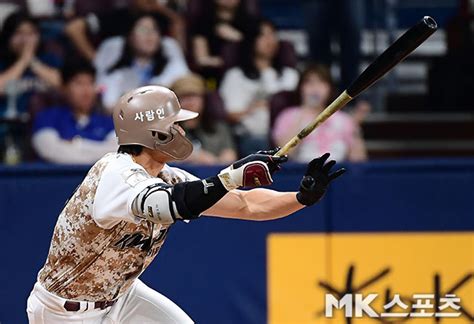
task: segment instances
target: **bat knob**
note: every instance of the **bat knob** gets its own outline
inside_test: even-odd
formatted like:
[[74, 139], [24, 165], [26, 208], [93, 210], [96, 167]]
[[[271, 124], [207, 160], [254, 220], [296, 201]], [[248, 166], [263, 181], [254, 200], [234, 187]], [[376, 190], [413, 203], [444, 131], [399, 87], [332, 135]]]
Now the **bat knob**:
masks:
[[436, 22], [432, 17], [428, 16], [424, 16], [423, 21], [429, 28], [433, 29], [437, 29], [437, 24]]

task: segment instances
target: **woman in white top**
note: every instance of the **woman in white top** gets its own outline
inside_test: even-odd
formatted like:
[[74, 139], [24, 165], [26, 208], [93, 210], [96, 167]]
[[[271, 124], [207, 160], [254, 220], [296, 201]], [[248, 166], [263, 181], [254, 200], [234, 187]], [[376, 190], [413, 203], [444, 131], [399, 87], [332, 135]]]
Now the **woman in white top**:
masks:
[[[165, 37], [162, 38], [159, 27], [152, 15], [147, 14], [143, 14], [136, 17], [132, 28], [127, 36], [125, 41], [115, 40], [107, 47], [121, 47], [121, 57], [115, 59], [114, 63], [110, 64], [110, 57], [115, 55], [114, 51], [108, 51], [108, 59], [98, 60], [96, 58], [95, 63], [99, 72], [99, 83], [103, 88], [103, 105], [109, 109], [114, 106], [121, 95], [131, 89], [148, 84], [153, 84], [165, 86], [169, 86], [176, 80], [189, 72], [184, 56], [179, 48], [179, 46]], [[111, 65], [108, 69], [100, 65]]]
[[268, 99], [272, 94], [284, 90], [292, 90], [297, 86], [299, 75], [295, 69], [281, 64], [277, 58], [279, 43], [274, 25], [270, 21], [262, 20], [256, 25], [255, 32], [247, 36], [243, 42], [240, 56], [241, 62], [239, 66], [228, 70], [225, 74], [219, 91], [223, 99], [225, 107], [232, 122], [236, 124], [236, 131], [239, 141], [240, 154], [245, 155], [251, 152], [269, 147], [269, 110]]

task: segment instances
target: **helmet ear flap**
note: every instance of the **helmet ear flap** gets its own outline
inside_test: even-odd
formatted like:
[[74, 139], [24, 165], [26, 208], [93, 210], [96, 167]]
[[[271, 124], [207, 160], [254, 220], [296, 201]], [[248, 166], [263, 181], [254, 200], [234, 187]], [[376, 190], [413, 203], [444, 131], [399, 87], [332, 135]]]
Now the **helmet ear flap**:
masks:
[[174, 128], [171, 128], [170, 140], [168, 142], [160, 144], [158, 138], [155, 142], [155, 149], [160, 150], [160, 151], [176, 160], [183, 160], [187, 158], [192, 153], [193, 149], [193, 145], [187, 138]]

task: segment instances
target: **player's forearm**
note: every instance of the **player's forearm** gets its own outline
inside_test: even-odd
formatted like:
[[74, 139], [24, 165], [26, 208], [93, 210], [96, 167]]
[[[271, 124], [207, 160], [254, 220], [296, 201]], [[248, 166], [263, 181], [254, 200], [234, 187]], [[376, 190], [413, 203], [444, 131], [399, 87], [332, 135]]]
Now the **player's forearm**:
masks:
[[254, 189], [249, 191], [244, 192], [243, 198], [244, 200], [244, 209], [243, 207], [239, 218], [243, 219], [264, 221], [262, 220], [270, 220], [285, 217], [305, 207], [296, 200], [296, 192], [280, 192], [268, 189]]
[[233, 190], [229, 192], [217, 203], [212, 207], [204, 212], [203, 215], [248, 220], [256, 220], [261, 221], [275, 219], [287, 216], [305, 207], [296, 200], [296, 192], [279, 192], [272, 190], [259, 188], [247, 191], [237, 190]]

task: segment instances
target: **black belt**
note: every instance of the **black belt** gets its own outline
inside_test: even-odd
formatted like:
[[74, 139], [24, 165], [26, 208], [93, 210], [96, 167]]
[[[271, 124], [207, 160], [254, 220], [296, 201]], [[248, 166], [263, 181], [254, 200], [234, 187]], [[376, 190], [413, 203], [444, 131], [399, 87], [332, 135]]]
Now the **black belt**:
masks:
[[[81, 302], [71, 301], [66, 301], [64, 304], [64, 308], [68, 311], [75, 312], [79, 311], [81, 307]], [[112, 301], [100, 301], [94, 302], [94, 309], [100, 309], [102, 310], [112, 306], [116, 303], [117, 299]]]

